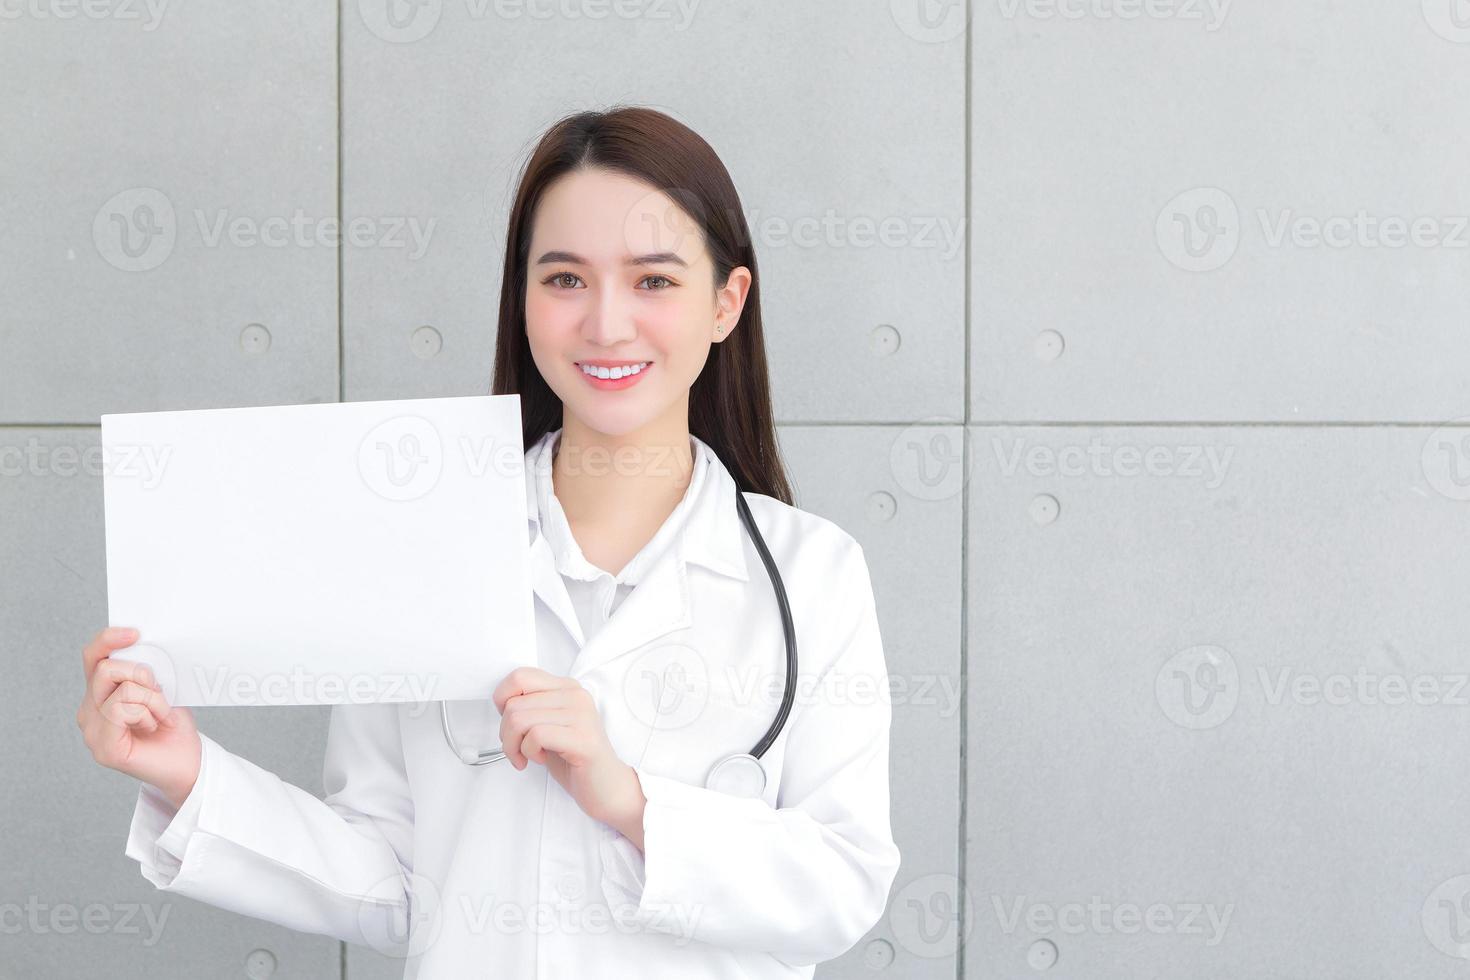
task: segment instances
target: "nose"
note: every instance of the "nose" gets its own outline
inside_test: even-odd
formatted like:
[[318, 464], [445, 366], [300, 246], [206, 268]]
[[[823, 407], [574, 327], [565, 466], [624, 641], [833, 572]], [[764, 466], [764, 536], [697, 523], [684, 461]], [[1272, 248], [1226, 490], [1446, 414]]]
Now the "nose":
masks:
[[612, 346], [618, 343], [636, 338], [638, 332], [630, 304], [616, 289], [602, 289], [590, 307], [583, 323], [583, 336], [588, 342], [598, 346]]

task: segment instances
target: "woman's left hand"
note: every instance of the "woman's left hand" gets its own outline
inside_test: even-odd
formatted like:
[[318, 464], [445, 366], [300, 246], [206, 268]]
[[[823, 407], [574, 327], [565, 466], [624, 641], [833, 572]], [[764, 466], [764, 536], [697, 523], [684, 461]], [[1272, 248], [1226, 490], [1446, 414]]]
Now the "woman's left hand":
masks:
[[535, 667], [519, 667], [506, 676], [491, 695], [501, 717], [500, 736], [502, 748], [511, 764], [519, 771], [532, 761], [543, 765], [588, 815], [629, 835], [636, 820], [641, 838], [642, 811], [645, 800], [635, 771], [617, 756], [608, 738], [592, 694], [573, 678], [555, 675]]

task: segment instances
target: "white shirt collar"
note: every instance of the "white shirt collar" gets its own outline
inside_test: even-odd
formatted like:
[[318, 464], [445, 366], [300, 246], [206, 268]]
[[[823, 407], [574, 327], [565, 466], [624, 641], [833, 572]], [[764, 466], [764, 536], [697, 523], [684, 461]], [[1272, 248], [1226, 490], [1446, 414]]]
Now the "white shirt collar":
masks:
[[[691, 433], [695, 466], [684, 496], [653, 538], [615, 579], [620, 583], [635, 584], [667, 546], [675, 549], [679, 558], [744, 581], [748, 579], [742, 528], [736, 507], [736, 482], [711, 447]], [[546, 537], [559, 572], [581, 579], [594, 579], [608, 573], [587, 561], [573, 538], [563, 510], [554, 495], [550, 469], [556, 441], [562, 431], [560, 427], [545, 434], [525, 452], [527, 511], [532, 541], [538, 531]]]

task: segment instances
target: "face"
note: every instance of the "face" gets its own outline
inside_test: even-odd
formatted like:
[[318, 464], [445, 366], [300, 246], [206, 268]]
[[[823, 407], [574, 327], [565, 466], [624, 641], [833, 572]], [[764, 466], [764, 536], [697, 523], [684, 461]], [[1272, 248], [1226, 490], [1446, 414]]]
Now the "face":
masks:
[[565, 413], [591, 429], [615, 437], [648, 427], [687, 428], [689, 390], [705, 364], [711, 346], [732, 334], [751, 277], [747, 268], [739, 267], [716, 289], [712, 262], [699, 229], [669, 196], [640, 180], [602, 170], [580, 170], [567, 174], [548, 187], [534, 217], [527, 274], [525, 315], [532, 358], [544, 379], [563, 402]]

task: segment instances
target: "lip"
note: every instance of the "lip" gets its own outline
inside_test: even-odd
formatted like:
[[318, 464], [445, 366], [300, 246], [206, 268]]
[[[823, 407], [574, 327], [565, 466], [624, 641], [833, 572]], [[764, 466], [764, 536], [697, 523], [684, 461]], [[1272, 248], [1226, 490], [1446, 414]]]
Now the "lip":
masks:
[[[578, 373], [589, 385], [599, 390], [619, 390], [632, 387], [641, 381], [655, 366], [656, 362], [651, 361], [627, 360], [614, 361], [599, 359], [589, 359], [574, 362]], [[580, 368], [584, 364], [589, 366], [610, 368], [644, 364], [648, 365], [640, 372], [617, 379], [603, 379], [592, 377]]]

